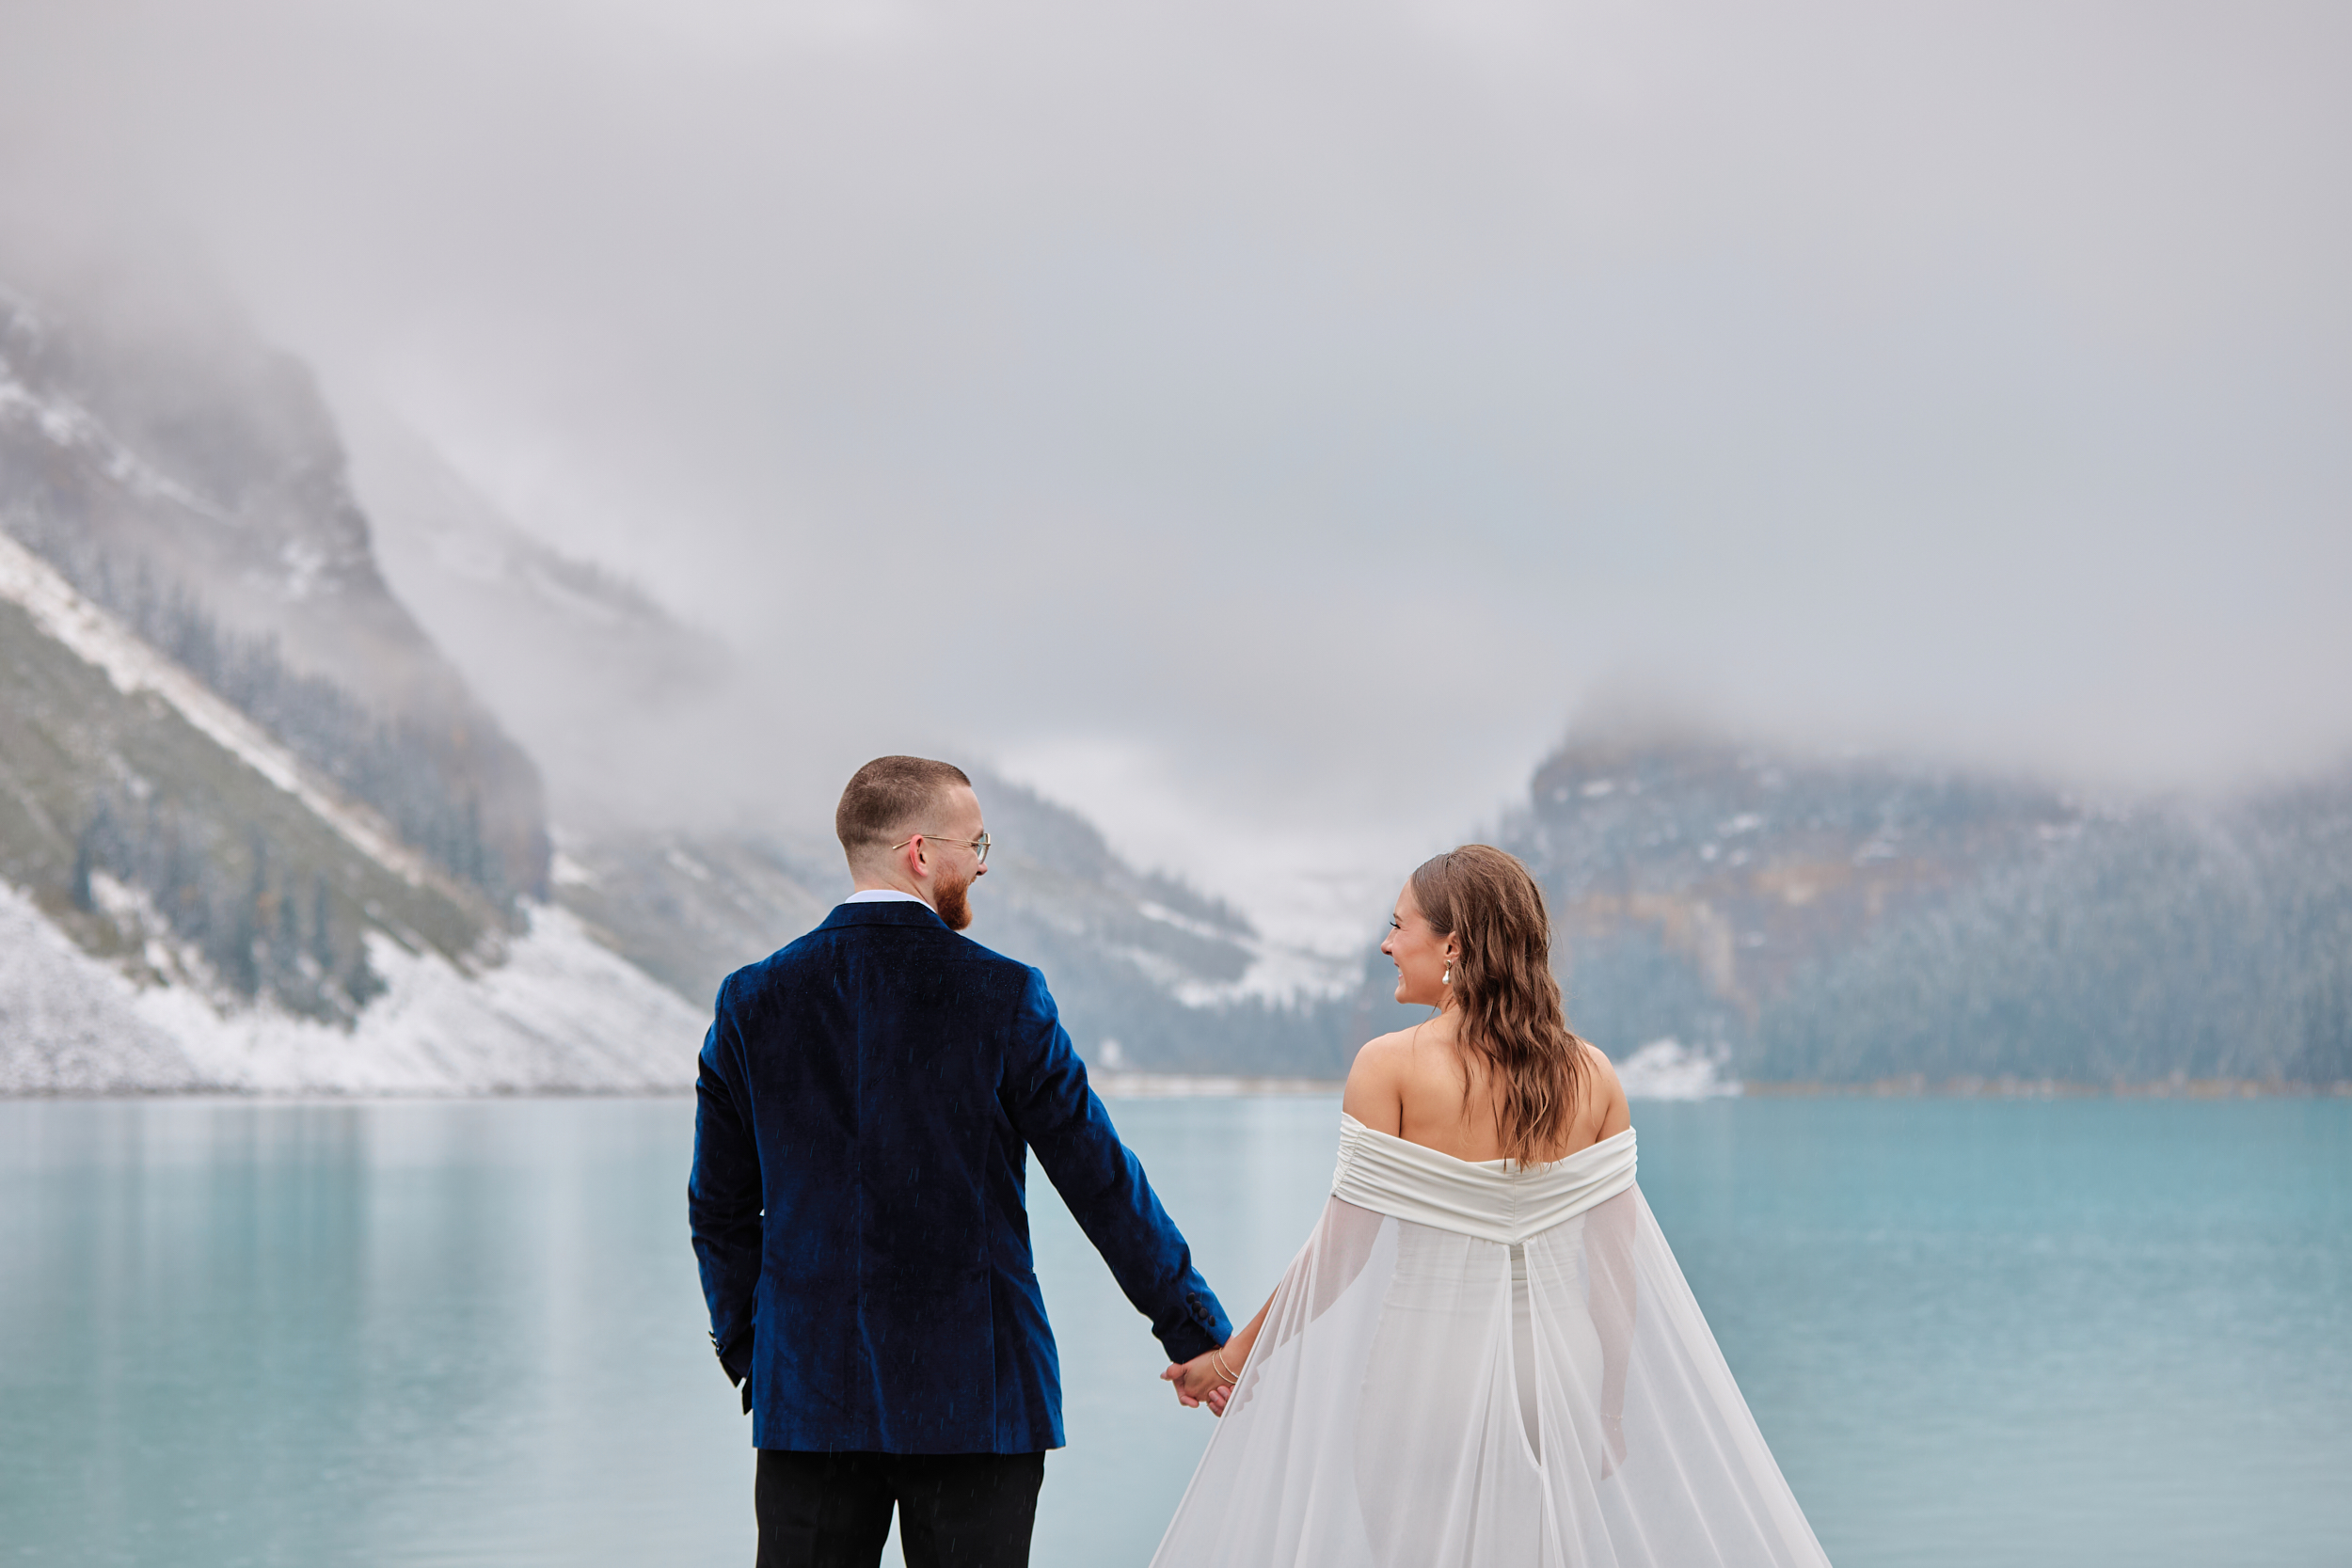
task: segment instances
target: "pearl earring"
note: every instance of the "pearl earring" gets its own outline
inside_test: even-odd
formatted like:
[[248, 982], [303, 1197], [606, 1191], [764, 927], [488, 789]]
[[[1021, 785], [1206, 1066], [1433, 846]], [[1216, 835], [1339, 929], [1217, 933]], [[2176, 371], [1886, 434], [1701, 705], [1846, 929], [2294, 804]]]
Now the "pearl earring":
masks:
[[1441, 976], [1441, 985], [1450, 985], [1451, 963], [1449, 959]]

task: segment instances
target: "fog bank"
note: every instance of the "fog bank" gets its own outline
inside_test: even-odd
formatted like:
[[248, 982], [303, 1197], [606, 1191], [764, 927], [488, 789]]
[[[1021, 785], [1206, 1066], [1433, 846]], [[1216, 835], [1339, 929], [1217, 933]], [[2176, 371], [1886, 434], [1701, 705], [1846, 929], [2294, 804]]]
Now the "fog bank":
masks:
[[9, 229], [62, 251], [87, 236], [166, 233], [220, 273], [279, 341], [393, 410], [505, 517], [634, 583], [752, 673], [708, 733], [634, 756], [644, 798], [805, 814], [865, 755], [919, 745], [978, 757], [1089, 811], [1132, 851], [1268, 910], [1345, 909], [1493, 811], [1588, 696], [1630, 686], [1681, 692], [1748, 727], [1825, 743], [1865, 741], [2139, 787], [2201, 786], [2324, 763], [2351, 745], [2352, 580], [2352, 193], [2336, 166], [2352, 128], [2352, 19], [2308, 7], [1536, 5], [1201, 7], [643, 4], [37, 4], [0, 21], [0, 175]]

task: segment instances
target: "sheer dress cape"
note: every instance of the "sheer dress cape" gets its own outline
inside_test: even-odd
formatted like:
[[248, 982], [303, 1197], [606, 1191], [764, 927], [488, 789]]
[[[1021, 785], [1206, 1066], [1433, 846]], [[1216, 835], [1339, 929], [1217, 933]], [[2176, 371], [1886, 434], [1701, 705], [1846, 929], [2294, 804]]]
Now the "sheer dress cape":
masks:
[[1338, 1168], [1323, 1217], [1280, 1281], [1256, 1345], [1153, 1561], [1154, 1568], [1606, 1568], [1826, 1564], [1826, 1559], [1763, 1440], [1638, 1186], [1632, 1129], [1547, 1165], [1461, 1161], [1342, 1117]]

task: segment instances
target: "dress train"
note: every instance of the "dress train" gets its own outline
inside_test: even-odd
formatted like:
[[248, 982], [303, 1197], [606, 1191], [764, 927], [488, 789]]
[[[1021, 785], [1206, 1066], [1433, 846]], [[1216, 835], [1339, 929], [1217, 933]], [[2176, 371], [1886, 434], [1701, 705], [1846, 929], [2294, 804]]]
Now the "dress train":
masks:
[[1278, 1289], [1257, 1344], [1153, 1562], [1153, 1568], [1823, 1568], [1828, 1561], [1763, 1439], [1637, 1185], [1631, 1129], [1549, 1166], [1464, 1162], [1366, 1128], [1344, 1115], [1334, 1196]]

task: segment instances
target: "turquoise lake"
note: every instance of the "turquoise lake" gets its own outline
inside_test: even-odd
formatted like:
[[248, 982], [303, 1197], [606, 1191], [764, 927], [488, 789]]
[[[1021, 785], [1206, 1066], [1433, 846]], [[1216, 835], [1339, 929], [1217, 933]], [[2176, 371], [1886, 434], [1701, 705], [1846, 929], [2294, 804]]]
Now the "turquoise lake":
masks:
[[[0, 1101], [0, 1565], [628, 1565], [752, 1562], [749, 1429], [709, 1353], [683, 1211], [691, 1100], [341, 1103]], [[2352, 1545], [2352, 1101], [1738, 1101], [1636, 1104], [1644, 1186], [1764, 1431], [1832, 1558], [1844, 1568], [2129, 1563], [2137, 1568], [2346, 1564]], [[1034, 1560], [1042, 1568], [1144, 1563], [1212, 1427], [1156, 1383], [1157, 1348], [1040, 1178], [1032, 1177], [1040, 1270], [1060, 1340], [1071, 1446], [1049, 1459]], [[1236, 1319], [1255, 1309], [1320, 1210], [1334, 1161], [1335, 1099], [1114, 1101], [1112, 1111]]]

